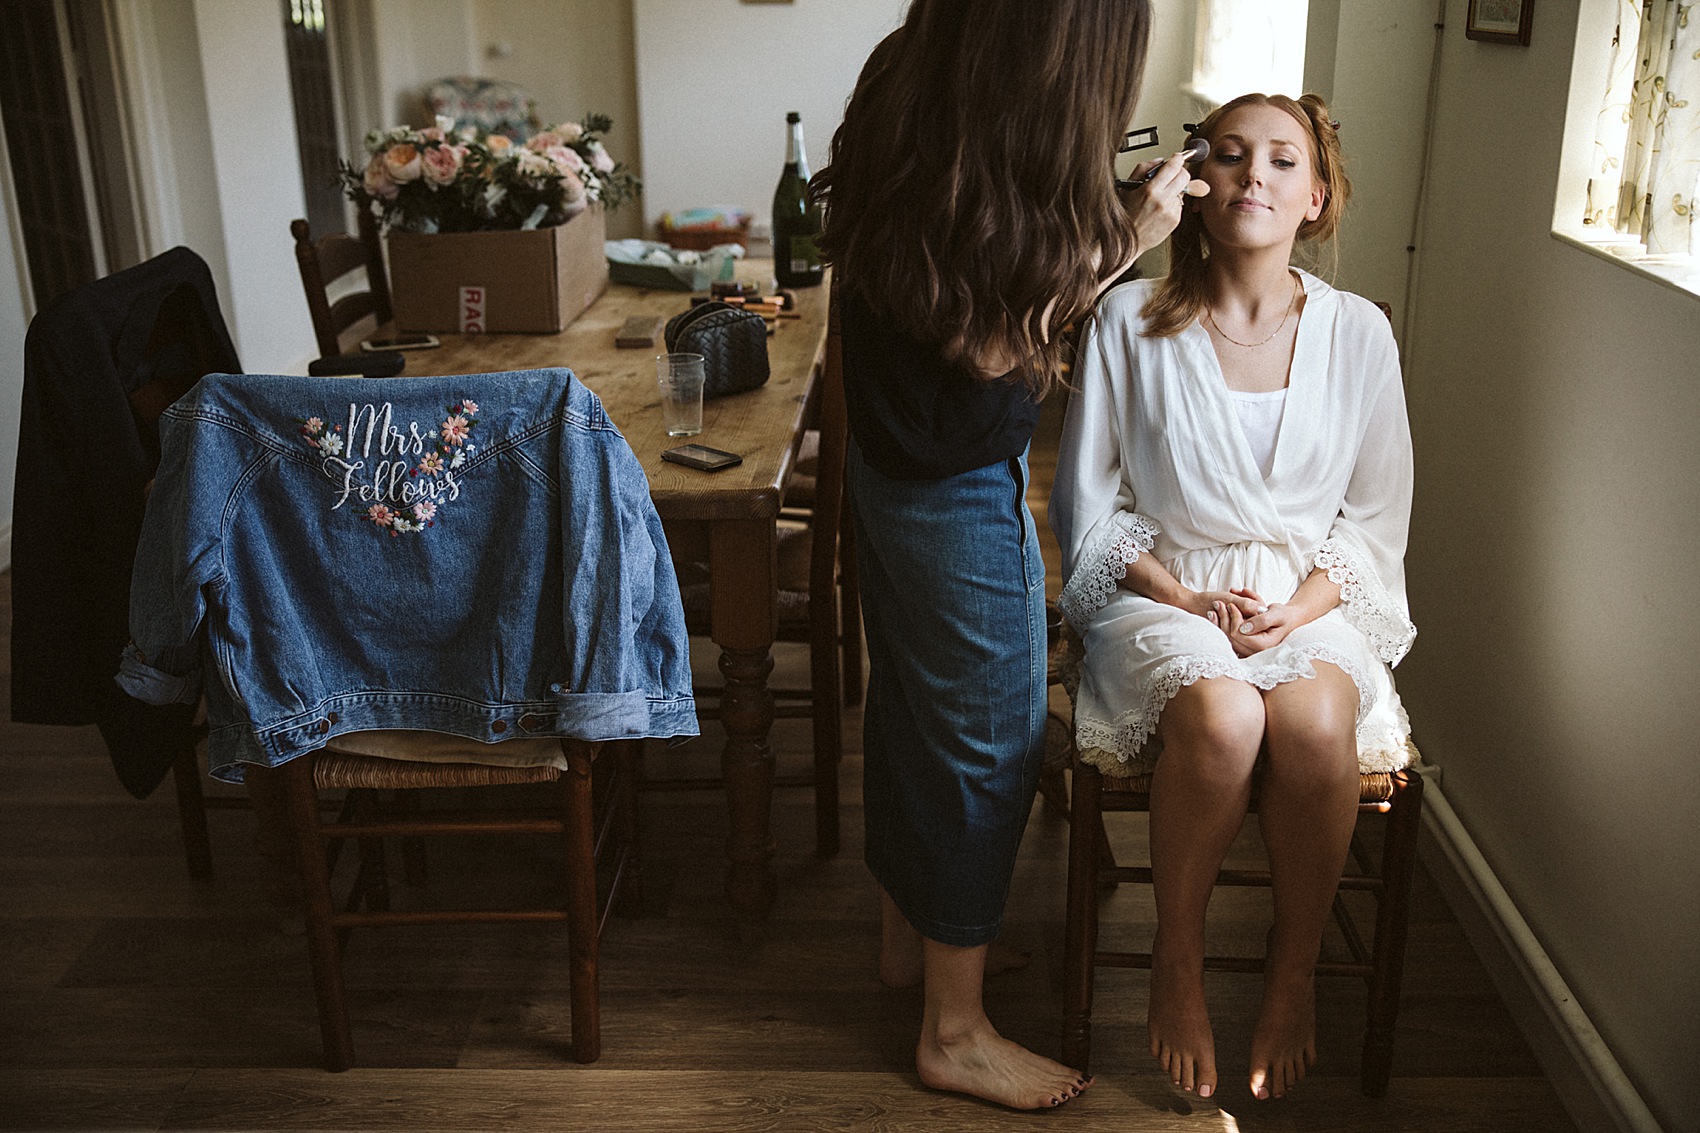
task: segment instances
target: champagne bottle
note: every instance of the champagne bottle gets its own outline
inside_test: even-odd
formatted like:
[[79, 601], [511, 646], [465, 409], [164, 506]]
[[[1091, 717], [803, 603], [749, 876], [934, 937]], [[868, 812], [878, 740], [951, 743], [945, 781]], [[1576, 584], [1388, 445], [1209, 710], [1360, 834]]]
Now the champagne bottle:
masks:
[[820, 208], [809, 200], [808, 191], [809, 172], [799, 113], [794, 111], [787, 114], [789, 137], [786, 162], [773, 199], [771, 229], [777, 282], [784, 287], [806, 287], [819, 285], [824, 277], [816, 242], [822, 223]]

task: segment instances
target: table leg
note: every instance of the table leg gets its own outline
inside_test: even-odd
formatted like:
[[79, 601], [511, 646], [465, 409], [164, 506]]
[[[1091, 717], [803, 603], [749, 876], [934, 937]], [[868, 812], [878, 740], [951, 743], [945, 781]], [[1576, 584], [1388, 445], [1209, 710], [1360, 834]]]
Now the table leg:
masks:
[[764, 918], [772, 906], [776, 888], [770, 865], [775, 850], [770, 815], [774, 767], [769, 735], [774, 718], [774, 699], [766, 681], [773, 666], [771, 647], [777, 628], [776, 528], [773, 519], [724, 521], [713, 524], [710, 536], [713, 638], [723, 651], [718, 665], [726, 680], [720, 715], [727, 736], [721, 759], [729, 810], [727, 895], [736, 915], [749, 921]]

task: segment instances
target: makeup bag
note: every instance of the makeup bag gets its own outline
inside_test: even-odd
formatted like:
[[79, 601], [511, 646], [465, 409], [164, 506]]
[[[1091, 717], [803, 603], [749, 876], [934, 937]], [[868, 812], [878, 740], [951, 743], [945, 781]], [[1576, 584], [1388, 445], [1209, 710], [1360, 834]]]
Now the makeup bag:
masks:
[[664, 339], [668, 352], [701, 354], [704, 359], [704, 399], [748, 391], [762, 386], [770, 376], [766, 321], [759, 315], [722, 302], [707, 302], [694, 307], [672, 318], [665, 327]]

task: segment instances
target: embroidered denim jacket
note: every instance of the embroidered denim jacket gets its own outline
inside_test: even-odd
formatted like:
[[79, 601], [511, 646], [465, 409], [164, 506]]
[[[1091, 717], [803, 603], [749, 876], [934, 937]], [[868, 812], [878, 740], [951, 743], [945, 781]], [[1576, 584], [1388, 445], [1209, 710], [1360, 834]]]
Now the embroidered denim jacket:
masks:
[[132, 582], [131, 635], [117, 680], [132, 695], [152, 703], [191, 702], [204, 693], [210, 725], [209, 764], [214, 777], [240, 782], [244, 761], [275, 765], [317, 748], [340, 733], [375, 729], [429, 729], [489, 742], [548, 735], [596, 740], [697, 735], [682, 607], [671, 559], [641, 466], [595, 396], [564, 369], [445, 378], [346, 379], [208, 375], [161, 422], [162, 459], [147, 510]]

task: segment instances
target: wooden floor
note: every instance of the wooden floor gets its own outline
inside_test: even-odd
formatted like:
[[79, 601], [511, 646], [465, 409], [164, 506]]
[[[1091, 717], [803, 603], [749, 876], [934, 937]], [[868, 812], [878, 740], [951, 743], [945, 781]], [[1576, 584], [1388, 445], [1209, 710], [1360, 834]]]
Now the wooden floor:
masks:
[[[323, 1070], [304, 945], [272, 911], [248, 812], [214, 811], [215, 878], [197, 885], [185, 873], [169, 786], [142, 803], [122, 792], [94, 731], [0, 724], [0, 1129], [545, 1129], [696, 1131], [1107, 1129], [1138, 1131], [1326, 1130], [1562, 1133], [1573, 1128], [1430, 881], [1418, 881], [1393, 1083], [1386, 1099], [1364, 1100], [1356, 1086], [1364, 988], [1353, 981], [1324, 980], [1319, 991], [1321, 1063], [1284, 1103], [1254, 1103], [1242, 1083], [1258, 988], [1255, 977], [1210, 977], [1224, 1085], [1217, 1106], [1171, 1090], [1143, 1050], [1144, 974], [1101, 972], [1095, 1017], [1094, 1090], [1061, 1110], [1030, 1116], [924, 1090], [912, 1070], [919, 992], [884, 990], [874, 977], [878, 905], [861, 860], [859, 721], [851, 717], [845, 768], [845, 849], [832, 861], [814, 858], [808, 792], [781, 791], [774, 806], [780, 897], [760, 937], [741, 943], [722, 903], [723, 802], [714, 792], [645, 795], [645, 916], [611, 922], [603, 943], [603, 1059], [587, 1067], [569, 1061], [568, 963], [559, 929], [464, 927], [355, 933], [346, 958], [360, 1069], [334, 1076]], [[1060, 949], [1067, 829], [1063, 814], [1037, 804], [1016, 871], [1004, 938], [1033, 955], [1029, 968], [989, 982], [987, 1009], [1009, 1037], [1054, 1054], [1060, 1034]], [[546, 875], [546, 845], [519, 840], [434, 849], [431, 895], [494, 904]], [[1222, 893], [1211, 910], [1213, 935], [1254, 955], [1268, 919], [1266, 894]], [[1105, 943], [1150, 932], [1150, 897], [1129, 889], [1106, 900]], [[652, 769], [715, 765], [711, 737], [672, 753], [651, 749]], [[807, 757], [806, 722], [780, 722], [774, 741], [784, 765]], [[1049, 420], [1034, 455], [1037, 504], [1047, 481], [1055, 423]], [[1143, 816], [1111, 815], [1117, 839], [1140, 842]], [[0, 624], [10, 627], [10, 578], [0, 579]], [[1233, 854], [1256, 861], [1256, 834], [1248, 829]], [[786, 656], [776, 676], [802, 680], [801, 658]]]

